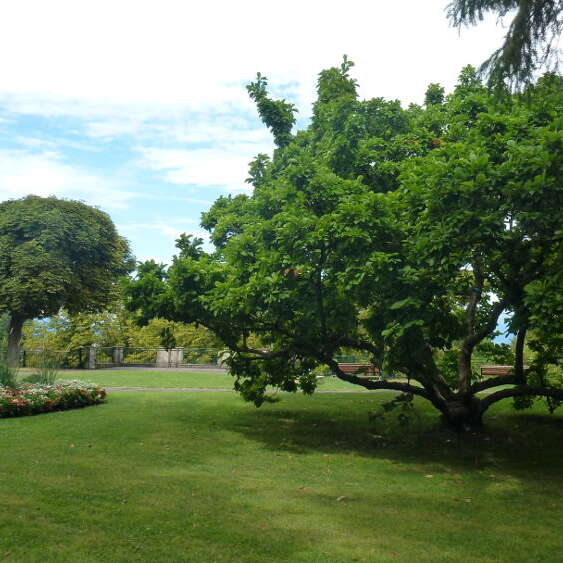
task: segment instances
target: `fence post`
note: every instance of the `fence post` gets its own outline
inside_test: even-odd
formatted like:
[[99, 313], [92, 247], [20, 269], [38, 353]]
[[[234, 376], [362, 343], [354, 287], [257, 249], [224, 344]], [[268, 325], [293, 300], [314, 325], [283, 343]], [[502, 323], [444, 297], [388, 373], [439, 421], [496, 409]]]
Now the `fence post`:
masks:
[[173, 348], [169, 350], [169, 367], [180, 367], [181, 363], [183, 363], [183, 348]]
[[86, 369], [96, 369], [96, 346], [85, 347], [86, 351]]
[[120, 366], [123, 364], [124, 354], [124, 347], [120, 346], [114, 346], [112, 352], [112, 360], [115, 365], [116, 366]]
[[164, 348], [158, 348], [156, 354], [156, 366], [159, 367], [168, 367], [169, 365], [169, 351]]

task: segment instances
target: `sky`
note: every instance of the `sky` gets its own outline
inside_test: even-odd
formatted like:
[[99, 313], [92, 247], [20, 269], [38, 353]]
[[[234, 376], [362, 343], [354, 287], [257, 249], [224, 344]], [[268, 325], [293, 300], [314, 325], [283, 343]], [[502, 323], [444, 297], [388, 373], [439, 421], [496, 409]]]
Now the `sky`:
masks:
[[449, 26], [445, 13], [448, 0], [257, 1], [93, 0], [20, 0], [0, 3], [0, 201], [35, 194], [82, 200], [109, 213], [121, 234], [129, 240], [137, 260], [168, 262], [175, 251], [174, 242], [182, 232], [208, 238], [199, 225], [200, 215], [221, 195], [248, 192], [247, 165], [257, 153], [273, 151], [272, 137], [260, 120], [244, 88], [259, 72], [268, 77], [271, 93], [294, 103], [298, 109], [298, 128], [308, 125], [319, 71], [340, 64], [345, 53], [355, 64], [352, 74], [360, 83], [360, 98], [382, 97], [400, 100], [403, 104], [422, 103], [427, 84], [438, 81], [450, 92], [463, 65], [479, 65], [501, 42], [506, 30], [493, 16], [478, 26], [459, 31]]

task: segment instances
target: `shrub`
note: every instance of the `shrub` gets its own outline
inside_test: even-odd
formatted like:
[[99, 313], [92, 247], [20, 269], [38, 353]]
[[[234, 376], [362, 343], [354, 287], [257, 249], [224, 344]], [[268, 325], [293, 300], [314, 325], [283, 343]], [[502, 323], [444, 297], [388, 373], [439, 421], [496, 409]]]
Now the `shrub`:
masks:
[[22, 416], [67, 409], [78, 408], [96, 404], [103, 402], [106, 396], [106, 390], [95, 384], [73, 381], [54, 385], [36, 384], [26, 384], [17, 389], [0, 386], [0, 417], [9, 417]]
[[37, 383], [47, 385], [54, 385], [59, 372], [60, 363], [56, 355], [50, 354], [46, 351], [43, 351], [39, 360], [39, 361], [35, 367], [35, 372], [31, 375], [25, 378], [24, 381], [31, 383]]
[[7, 357], [4, 351], [0, 349], [0, 386], [12, 389], [16, 389], [18, 387], [17, 376], [17, 369], [13, 367], [8, 364]]

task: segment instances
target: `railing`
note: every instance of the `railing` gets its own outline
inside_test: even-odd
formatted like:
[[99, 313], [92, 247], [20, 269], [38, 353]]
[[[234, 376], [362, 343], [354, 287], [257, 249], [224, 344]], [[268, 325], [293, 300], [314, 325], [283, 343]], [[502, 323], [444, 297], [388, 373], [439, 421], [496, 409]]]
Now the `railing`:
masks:
[[[25, 349], [20, 352], [20, 368], [38, 368], [43, 366], [47, 363], [58, 368], [91, 369], [117, 367], [189, 367], [193, 366], [212, 367], [221, 367], [222, 350], [207, 348], [174, 348], [170, 350], [161, 348], [119, 347], [106, 347], [93, 346], [72, 350], [31, 350]], [[7, 353], [6, 348], [0, 348], [0, 361], [5, 360]]]
[[[23, 350], [20, 354], [20, 366], [26, 368], [38, 368], [46, 363], [54, 364], [60, 368], [86, 368], [90, 369], [116, 367], [189, 367], [193, 366], [210, 367], [222, 367], [224, 350], [208, 348], [191, 347], [168, 350], [161, 348], [120, 347], [103, 347], [93, 346], [72, 350]], [[367, 354], [345, 354], [334, 357], [338, 363], [348, 363], [369, 364], [371, 360]], [[480, 369], [482, 365], [490, 365], [495, 363], [489, 358], [474, 354], [472, 360], [472, 368], [476, 377], [480, 377]], [[0, 360], [5, 359], [6, 349], [0, 349]]]
[[123, 354], [122, 365], [129, 366], [152, 366], [157, 364], [157, 349], [152, 347], [152, 349], [133, 347], [123, 347]]
[[22, 350], [20, 353], [20, 366], [24, 368], [39, 368], [47, 364], [61, 368], [84, 368], [85, 356], [81, 348], [76, 350]]
[[96, 367], [114, 367], [119, 364], [115, 361], [114, 352], [114, 347], [95, 347], [95, 359]]
[[183, 360], [182, 365], [212, 365], [217, 366], [219, 362], [222, 351], [221, 350], [206, 348], [183, 348]]

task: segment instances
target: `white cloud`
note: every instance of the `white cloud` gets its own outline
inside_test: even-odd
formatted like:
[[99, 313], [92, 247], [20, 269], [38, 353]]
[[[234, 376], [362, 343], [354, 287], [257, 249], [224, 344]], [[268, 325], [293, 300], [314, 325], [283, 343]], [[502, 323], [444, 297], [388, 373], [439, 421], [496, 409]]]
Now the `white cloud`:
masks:
[[117, 189], [113, 182], [84, 170], [65, 163], [59, 154], [51, 151], [34, 153], [22, 150], [0, 150], [0, 199], [18, 198], [31, 194], [46, 196], [52, 195], [76, 199], [81, 199], [92, 205], [97, 205], [103, 208], [119, 208], [126, 207], [127, 203], [135, 194]]
[[138, 134], [142, 126], [142, 121], [136, 121], [131, 119], [107, 118], [105, 120], [97, 121], [93, 121], [86, 123], [86, 136], [97, 138], [102, 138], [110, 140], [118, 136]]
[[259, 151], [259, 147], [252, 145], [248, 146], [242, 145], [233, 149], [218, 148], [189, 150], [185, 149], [164, 149], [148, 147], [138, 149], [142, 156], [139, 165], [155, 171], [162, 172], [162, 180], [173, 184], [201, 186], [220, 186], [229, 191], [248, 191], [249, 187], [243, 182], [248, 175], [248, 164]]
[[157, 221], [146, 223], [127, 223], [119, 225], [120, 232], [134, 234], [148, 230], [156, 231], [164, 235], [177, 238], [182, 234], [194, 229], [194, 225], [197, 225], [197, 221], [193, 219], [188, 219], [184, 218], [180, 220]]
[[57, 143], [51, 140], [47, 140], [31, 137], [17, 136], [14, 140], [18, 145], [22, 145], [26, 147], [37, 148], [46, 147], [55, 148], [57, 147]]
[[449, 87], [464, 63], [478, 64], [499, 45], [505, 30], [496, 27], [494, 18], [460, 34], [448, 26], [444, 11], [448, 0], [376, 2], [350, 0], [344, 5], [338, 0], [286, 0], [283, 5], [267, 0], [247, 0], [237, 3], [221, 0], [194, 3], [177, 0], [146, 1], [140, 0], [99, 0], [95, 2], [21, 0], [3, 3], [0, 13], [0, 52], [11, 54], [2, 58], [2, 100], [11, 111], [46, 115], [107, 116], [133, 116], [137, 119], [172, 117], [186, 110], [225, 113], [251, 108], [243, 85], [261, 70], [283, 91], [291, 91], [306, 114], [319, 70], [339, 63], [344, 52], [357, 62], [356, 73], [364, 96], [398, 97], [406, 101], [420, 100], [428, 82], [439, 81]]
[[[0, 4], [0, 48], [3, 78], [0, 84], [1, 142], [18, 143], [24, 150], [0, 150], [0, 200], [32, 193], [81, 199], [108, 209], [127, 208], [127, 220], [138, 221], [134, 213], [157, 213], [160, 199], [174, 209], [187, 202], [186, 213], [199, 213], [209, 194], [180, 188], [218, 186], [229, 192], [246, 191], [247, 164], [260, 152], [272, 153], [272, 135], [258, 122], [256, 110], [244, 87], [259, 71], [268, 76], [271, 94], [288, 98], [299, 106], [301, 121], [310, 116], [319, 71], [338, 64], [345, 52], [356, 64], [352, 75], [359, 80], [361, 97], [382, 97], [421, 102], [428, 82], [440, 82], [450, 91], [463, 64], [479, 64], [499, 45], [506, 30], [495, 28], [494, 18], [460, 34], [448, 26], [444, 11], [449, 0], [399, 1], [356, 0], [287, 0], [283, 3], [263, 0], [188, 2], [184, 0], [99, 0], [90, 3], [71, 0], [19, 0]], [[207, 239], [207, 234], [170, 221], [153, 221], [151, 226], [129, 231], [140, 247], [149, 249], [153, 238], [170, 243], [183, 230]], [[100, 152], [99, 156], [64, 152], [67, 148]], [[173, 185], [177, 192], [147, 176], [147, 171]], [[24, 128], [18, 130], [20, 116], [44, 117], [50, 119], [22, 120]], [[139, 158], [131, 163], [130, 151], [137, 151]], [[148, 257], [148, 249], [137, 254]], [[157, 247], [149, 252], [161, 255]], [[130, 193], [121, 186], [132, 186]]]
[[[213, 251], [213, 246], [210, 241], [210, 236], [208, 232], [200, 228], [196, 225], [198, 221], [183, 218], [181, 219], [170, 219], [166, 221], [157, 221], [145, 223], [125, 223], [117, 225], [118, 231], [126, 237], [132, 239], [138, 237], [140, 233], [146, 235], [147, 231], [151, 231], [162, 238], [159, 242], [158, 246], [161, 250], [157, 253], [153, 252], [143, 252], [137, 256], [137, 261], [154, 260], [160, 263], [171, 263], [172, 257], [177, 251], [174, 246], [175, 240], [179, 238], [181, 234], [186, 234], [203, 239], [203, 249], [208, 252]], [[162, 254], [162, 248], [167, 248], [171, 250], [166, 254]]]

